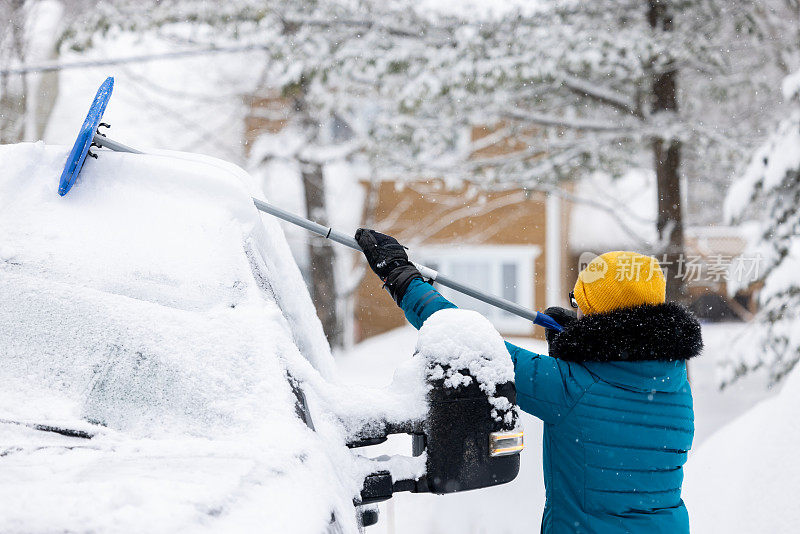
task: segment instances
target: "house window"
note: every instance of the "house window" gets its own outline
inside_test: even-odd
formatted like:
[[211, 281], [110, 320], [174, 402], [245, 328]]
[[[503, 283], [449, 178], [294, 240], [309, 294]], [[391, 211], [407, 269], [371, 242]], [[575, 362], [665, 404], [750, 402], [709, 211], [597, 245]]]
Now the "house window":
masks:
[[[416, 249], [412, 259], [444, 273], [455, 280], [516, 303], [527, 308], [532, 308], [535, 301], [534, 288], [534, 262], [540, 251], [538, 246], [520, 246], [486, 245], [466, 247], [447, 247], [424, 249]], [[510, 334], [530, 334], [533, 330], [532, 322], [437, 284], [437, 289], [447, 298], [460, 307], [477, 311], [489, 319], [500, 332]]]

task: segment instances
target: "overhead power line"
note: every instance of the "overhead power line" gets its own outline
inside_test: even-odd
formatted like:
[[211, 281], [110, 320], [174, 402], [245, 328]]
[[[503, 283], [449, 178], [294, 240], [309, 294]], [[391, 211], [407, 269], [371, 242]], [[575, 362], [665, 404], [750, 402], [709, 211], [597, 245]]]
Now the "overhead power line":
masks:
[[250, 44], [222, 47], [217, 47], [195, 50], [189, 50], [115, 58], [77, 61], [62, 63], [56, 62], [37, 65], [27, 65], [9, 68], [0, 68], [0, 75], [11, 75], [57, 71], [69, 69], [77, 69], [144, 62], [167, 59], [175, 59], [222, 53], [233, 53], [257, 50], [268, 50], [267, 44]]

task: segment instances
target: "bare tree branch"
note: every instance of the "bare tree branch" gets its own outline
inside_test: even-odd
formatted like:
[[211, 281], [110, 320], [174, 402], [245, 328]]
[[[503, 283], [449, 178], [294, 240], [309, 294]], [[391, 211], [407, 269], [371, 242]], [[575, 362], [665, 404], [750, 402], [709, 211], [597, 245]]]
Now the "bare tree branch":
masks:
[[576, 118], [572, 119], [568, 118], [517, 110], [507, 110], [501, 112], [501, 115], [507, 118], [524, 121], [543, 126], [550, 126], [567, 128], [577, 130], [600, 131], [609, 131], [620, 132], [631, 131], [632, 127], [622, 124], [616, 125], [605, 122], [595, 121], [587, 119]]
[[639, 118], [643, 118], [643, 114], [638, 108], [635, 103], [624, 95], [617, 92], [579, 78], [571, 76], [561, 76], [559, 79], [565, 87], [574, 92], [581, 95], [612, 107], [622, 112]]

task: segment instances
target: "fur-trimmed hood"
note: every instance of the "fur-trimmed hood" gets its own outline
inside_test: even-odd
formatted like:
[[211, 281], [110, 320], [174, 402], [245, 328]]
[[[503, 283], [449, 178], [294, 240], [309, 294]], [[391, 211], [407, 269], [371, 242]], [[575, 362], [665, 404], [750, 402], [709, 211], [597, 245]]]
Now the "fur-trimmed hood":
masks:
[[548, 354], [559, 359], [576, 362], [684, 361], [700, 354], [703, 346], [700, 325], [694, 316], [683, 306], [672, 303], [655, 305], [643, 305], [635, 307], [618, 309], [607, 313], [587, 315], [567, 327], [552, 340]]

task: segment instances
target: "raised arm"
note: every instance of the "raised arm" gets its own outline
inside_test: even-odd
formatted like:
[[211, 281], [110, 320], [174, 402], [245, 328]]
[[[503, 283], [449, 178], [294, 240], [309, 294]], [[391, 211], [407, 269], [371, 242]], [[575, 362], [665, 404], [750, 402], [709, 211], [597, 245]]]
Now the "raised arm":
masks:
[[[359, 229], [355, 236], [373, 270], [384, 282], [384, 286], [404, 312], [409, 323], [419, 329], [428, 318], [438, 310], [457, 307], [445, 298], [430, 284], [424, 281], [420, 273], [408, 259], [404, 248], [392, 237], [367, 229]], [[514, 363], [518, 405], [525, 411], [549, 423], [556, 423], [571, 410], [580, 395], [580, 387], [568, 363], [547, 356], [533, 353], [506, 341], [506, 346]], [[583, 368], [577, 372], [584, 378], [587, 373]]]
[[421, 277], [411, 281], [406, 290], [404, 295], [399, 303], [400, 308], [403, 310], [407, 319], [415, 328], [419, 329], [426, 320], [438, 310], [450, 308], [457, 308], [457, 306], [446, 299], [430, 284], [423, 281]]

